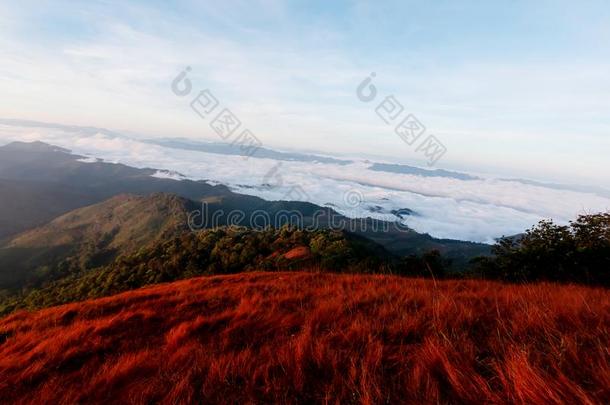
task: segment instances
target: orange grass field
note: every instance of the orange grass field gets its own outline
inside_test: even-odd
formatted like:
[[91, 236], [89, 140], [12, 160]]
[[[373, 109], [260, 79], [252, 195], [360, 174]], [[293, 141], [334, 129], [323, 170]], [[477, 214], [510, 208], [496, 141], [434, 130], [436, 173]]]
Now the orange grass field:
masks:
[[237, 275], [197, 278], [138, 290], [106, 298], [42, 310], [35, 313], [19, 312], [0, 320], [0, 402], [5, 403], [227, 403], [361, 403], [365, 404], [434, 403], [610, 404], [610, 294], [608, 290], [548, 284], [514, 285], [477, 281], [439, 281], [376, 276], [305, 273], [246, 273]]

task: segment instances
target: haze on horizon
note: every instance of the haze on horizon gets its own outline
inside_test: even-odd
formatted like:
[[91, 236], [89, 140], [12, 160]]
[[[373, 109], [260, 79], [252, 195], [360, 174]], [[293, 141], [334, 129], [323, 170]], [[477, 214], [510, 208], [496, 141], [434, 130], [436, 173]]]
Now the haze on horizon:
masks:
[[354, 90], [373, 71], [380, 96], [393, 95], [447, 146], [447, 152], [437, 167], [610, 187], [610, 76], [610, 8], [601, 0], [579, 4], [563, 1], [492, 3], [443, 1], [432, 4], [409, 2], [334, 2], [230, 1], [221, 3], [184, 1], [171, 5], [158, 1], [26, 2], [0, 3], [0, 118], [26, 119], [107, 128], [154, 137], [180, 136], [196, 139], [219, 140], [206, 123], [193, 114], [187, 103], [170, 92], [170, 82], [187, 66], [192, 67], [191, 78], [195, 89], [208, 89], [269, 147], [328, 151], [332, 153], [386, 155], [408, 164], [424, 166], [425, 160], [402, 140], [374, 114], [375, 104], [361, 103]]

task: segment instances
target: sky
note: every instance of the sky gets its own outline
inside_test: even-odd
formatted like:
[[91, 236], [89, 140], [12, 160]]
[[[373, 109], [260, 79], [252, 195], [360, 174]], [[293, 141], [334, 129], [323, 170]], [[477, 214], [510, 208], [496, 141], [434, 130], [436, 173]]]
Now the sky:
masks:
[[[322, 151], [331, 154], [385, 156], [394, 161], [425, 166], [426, 158], [394, 133], [394, 128], [381, 120], [375, 109], [385, 97], [392, 96], [446, 146], [447, 152], [435, 166], [508, 176], [610, 187], [610, 5], [604, 1], [439, 1], [435, 2], [291, 1], [176, 1], [38, 1], [0, 2], [0, 117], [102, 127], [148, 137], [183, 137], [220, 141], [209, 125], [189, 108], [190, 97], [179, 97], [170, 90], [173, 79], [188, 66], [194, 94], [206, 88], [218, 99], [222, 107], [229, 108], [266, 147]], [[362, 102], [355, 92], [360, 83], [373, 72], [377, 98], [371, 102]]]

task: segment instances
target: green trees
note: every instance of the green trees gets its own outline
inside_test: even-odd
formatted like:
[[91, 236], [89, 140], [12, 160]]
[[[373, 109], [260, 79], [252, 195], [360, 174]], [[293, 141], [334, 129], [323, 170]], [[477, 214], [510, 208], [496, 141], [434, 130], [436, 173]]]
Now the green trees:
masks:
[[[29, 291], [23, 296], [0, 302], [0, 313], [23, 307], [36, 308], [110, 295], [148, 285], [203, 275], [228, 274], [256, 270], [296, 270], [306, 268], [320, 268], [325, 271], [344, 272], [378, 272], [382, 261], [375, 249], [380, 248], [373, 243], [341, 231], [321, 230], [308, 232], [287, 225], [277, 229], [271, 228], [260, 231], [239, 227], [225, 227], [189, 233], [139, 250], [135, 253], [121, 256], [108, 266], [65, 272], [46, 285]], [[302, 248], [312, 253], [296, 260], [288, 259], [286, 253], [296, 248]]]
[[581, 215], [567, 226], [559, 225], [547, 220], [541, 222], [521, 236], [499, 240], [493, 248], [494, 258], [478, 258], [474, 263], [476, 273], [485, 277], [520, 282], [544, 280], [605, 285], [610, 285], [610, 212], [590, 215]]
[[[449, 275], [447, 270], [451, 267], [451, 262], [443, 257], [438, 250], [432, 250], [425, 253], [420, 256], [412, 255], [402, 258], [398, 266], [398, 274], [407, 276], [431, 278], [443, 278]], [[457, 276], [456, 274], [452, 274], [453, 276]]]

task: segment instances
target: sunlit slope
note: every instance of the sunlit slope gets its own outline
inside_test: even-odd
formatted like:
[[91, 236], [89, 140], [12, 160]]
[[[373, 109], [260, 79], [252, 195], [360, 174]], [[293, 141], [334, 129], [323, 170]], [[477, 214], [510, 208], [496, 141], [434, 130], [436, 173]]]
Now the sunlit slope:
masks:
[[476, 281], [453, 281], [439, 282], [382, 276], [361, 276], [306, 273], [254, 273], [191, 279], [32, 313], [18, 312], [0, 321], [0, 398], [9, 403], [97, 403], [118, 402], [149, 403], [159, 401], [171, 403], [405, 403], [607, 403], [610, 399], [610, 374], [609, 357], [610, 295], [607, 290], [547, 284], [518, 286]]

